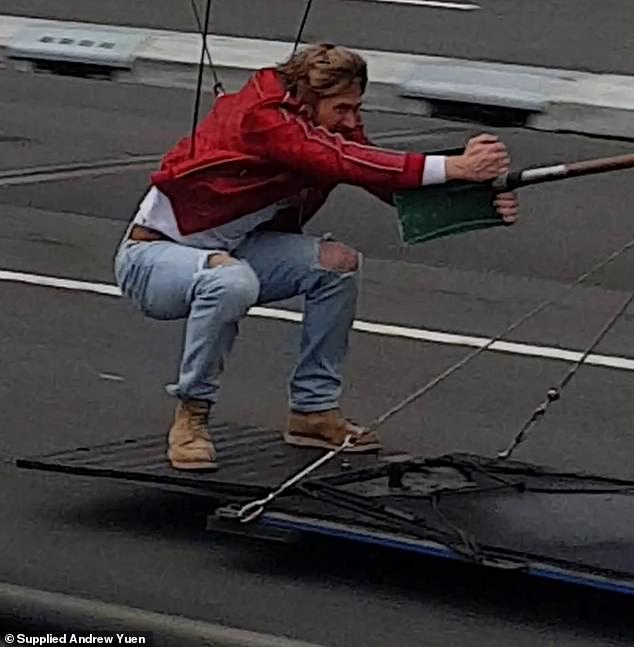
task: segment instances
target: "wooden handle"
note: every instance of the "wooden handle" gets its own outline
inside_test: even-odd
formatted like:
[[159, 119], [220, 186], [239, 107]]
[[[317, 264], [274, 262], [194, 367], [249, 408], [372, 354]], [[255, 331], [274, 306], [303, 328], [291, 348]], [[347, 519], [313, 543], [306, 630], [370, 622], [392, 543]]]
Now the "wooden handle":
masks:
[[529, 168], [518, 172], [512, 172], [495, 180], [492, 185], [496, 192], [510, 191], [520, 187], [587, 175], [603, 173], [634, 168], [634, 153], [618, 156], [610, 157], [565, 164]]
[[614, 171], [619, 170], [634, 168], [634, 154], [628, 154], [624, 155], [578, 162], [567, 165], [568, 170], [568, 174], [573, 176]]

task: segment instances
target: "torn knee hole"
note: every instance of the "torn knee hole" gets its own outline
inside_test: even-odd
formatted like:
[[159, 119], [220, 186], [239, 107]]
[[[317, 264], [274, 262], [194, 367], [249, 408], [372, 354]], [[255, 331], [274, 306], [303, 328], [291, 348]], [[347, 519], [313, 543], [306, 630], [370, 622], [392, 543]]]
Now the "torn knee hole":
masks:
[[207, 258], [206, 265], [209, 268], [213, 268], [225, 265], [231, 265], [239, 262], [238, 260], [232, 257], [228, 253], [222, 252], [214, 252], [216, 253], [209, 254]]
[[341, 243], [329, 241], [321, 241], [319, 257], [321, 267], [325, 269], [344, 273], [357, 271], [359, 262], [358, 254], [355, 250]]

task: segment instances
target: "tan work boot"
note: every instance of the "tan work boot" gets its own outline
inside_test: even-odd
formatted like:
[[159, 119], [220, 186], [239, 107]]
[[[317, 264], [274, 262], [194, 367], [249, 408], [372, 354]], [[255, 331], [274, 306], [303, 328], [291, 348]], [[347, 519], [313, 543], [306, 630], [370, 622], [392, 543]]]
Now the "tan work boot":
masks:
[[210, 470], [217, 469], [216, 452], [208, 430], [208, 425], [210, 406], [208, 402], [200, 400], [178, 401], [176, 409], [174, 422], [169, 432], [167, 456], [174, 468], [182, 470]]
[[[341, 414], [339, 409], [332, 409], [327, 411], [310, 413], [290, 412], [287, 423], [287, 427], [284, 437], [286, 443], [301, 447], [312, 447], [330, 449], [338, 448], [344, 441], [348, 434], [362, 434], [363, 428], [345, 419]], [[361, 436], [354, 446], [343, 451], [356, 453], [377, 451], [382, 447], [375, 433], [371, 432]]]

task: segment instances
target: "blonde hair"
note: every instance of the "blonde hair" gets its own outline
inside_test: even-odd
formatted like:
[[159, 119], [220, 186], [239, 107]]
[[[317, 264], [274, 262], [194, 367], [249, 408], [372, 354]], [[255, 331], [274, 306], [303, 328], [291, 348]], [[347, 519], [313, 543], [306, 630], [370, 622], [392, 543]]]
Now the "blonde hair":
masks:
[[346, 48], [328, 43], [317, 43], [305, 47], [293, 55], [285, 62], [276, 67], [287, 89], [292, 95], [309, 104], [313, 104], [322, 98], [334, 95], [346, 90], [356, 82], [360, 84], [361, 91], [365, 92], [368, 80], [367, 71], [367, 63], [360, 55]]

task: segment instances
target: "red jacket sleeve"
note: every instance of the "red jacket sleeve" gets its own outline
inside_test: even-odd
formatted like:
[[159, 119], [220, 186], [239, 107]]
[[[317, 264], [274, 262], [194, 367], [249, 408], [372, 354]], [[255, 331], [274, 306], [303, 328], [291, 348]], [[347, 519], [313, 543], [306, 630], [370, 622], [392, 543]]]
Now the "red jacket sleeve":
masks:
[[303, 173], [316, 177], [322, 182], [342, 183], [389, 191], [421, 187], [425, 156], [421, 154], [384, 149], [355, 142], [311, 124], [302, 118], [274, 104], [270, 106], [259, 106], [245, 115], [242, 122], [243, 142], [250, 154], [263, 156]]
[[[394, 191], [388, 188], [372, 186], [366, 186], [365, 189], [379, 199], [391, 206], [394, 206]], [[373, 146], [375, 145], [367, 136], [363, 122], [359, 121], [357, 126], [351, 137], [352, 141], [365, 145]]]

